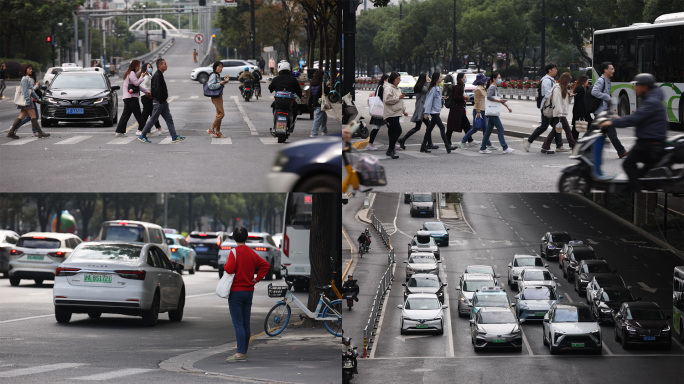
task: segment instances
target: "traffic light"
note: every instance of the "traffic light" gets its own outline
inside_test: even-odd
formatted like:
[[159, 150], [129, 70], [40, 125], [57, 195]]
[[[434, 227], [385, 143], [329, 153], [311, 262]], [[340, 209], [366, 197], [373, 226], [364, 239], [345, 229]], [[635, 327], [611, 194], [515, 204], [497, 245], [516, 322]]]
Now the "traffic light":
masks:
[[162, 38], [165, 39], [166, 37], [166, 30], [164, 29], [162, 29]]
[[50, 44], [51, 42], [52, 44], [52, 38], [51, 36], [47, 36], [46, 39], [46, 43]]
[[216, 38], [216, 34], [212, 34], [212, 38]]

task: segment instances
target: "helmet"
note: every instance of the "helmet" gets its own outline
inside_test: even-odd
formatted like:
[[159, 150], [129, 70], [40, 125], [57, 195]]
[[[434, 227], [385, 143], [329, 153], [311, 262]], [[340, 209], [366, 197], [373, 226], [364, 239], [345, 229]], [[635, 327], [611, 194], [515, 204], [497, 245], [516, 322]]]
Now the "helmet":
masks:
[[296, 70], [293, 72], [293, 76], [297, 78], [299, 77], [300, 73], [300, 72]]
[[244, 71], [249, 71], [249, 67], [244, 67]]
[[633, 83], [639, 85], [645, 85], [649, 88], [653, 88], [655, 85], [655, 81], [656, 81], [655, 77], [651, 74], [647, 73], [641, 73], [637, 75], [633, 78]]
[[290, 71], [291, 69], [291, 67], [289, 63], [285, 61], [282, 61], [278, 63], [277, 68], [278, 72], [285, 70], [286, 71]]

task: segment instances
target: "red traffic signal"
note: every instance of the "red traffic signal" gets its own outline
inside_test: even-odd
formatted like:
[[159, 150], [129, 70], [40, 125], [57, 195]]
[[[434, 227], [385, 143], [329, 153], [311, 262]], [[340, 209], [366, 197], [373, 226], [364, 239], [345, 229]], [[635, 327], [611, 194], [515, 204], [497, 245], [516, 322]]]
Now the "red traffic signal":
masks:
[[46, 39], [46, 43], [50, 43], [52, 42], [52, 38], [51, 36], [47, 36]]

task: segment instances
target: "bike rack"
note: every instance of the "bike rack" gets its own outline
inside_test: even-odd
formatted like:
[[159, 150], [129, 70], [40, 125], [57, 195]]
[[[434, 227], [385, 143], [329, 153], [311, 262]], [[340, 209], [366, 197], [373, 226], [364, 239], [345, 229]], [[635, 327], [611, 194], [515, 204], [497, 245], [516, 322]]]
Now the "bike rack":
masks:
[[386, 293], [390, 289], [394, 276], [395, 252], [389, 241], [389, 236], [380, 222], [374, 214], [371, 216], [373, 228], [379, 233], [382, 240], [388, 247], [388, 266], [379, 282], [372, 304], [370, 314], [367, 324], [364, 329], [364, 337], [363, 358], [367, 358], [367, 351], [372, 349], [372, 345], [374, 342], [375, 330], [379, 321], [379, 316], [383, 309], [383, 303]]

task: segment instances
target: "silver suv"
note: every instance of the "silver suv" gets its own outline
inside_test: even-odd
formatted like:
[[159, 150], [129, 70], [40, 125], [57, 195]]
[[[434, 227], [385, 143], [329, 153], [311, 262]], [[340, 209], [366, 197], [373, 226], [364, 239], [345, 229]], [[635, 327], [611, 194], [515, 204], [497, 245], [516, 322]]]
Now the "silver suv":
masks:
[[41, 285], [44, 280], [54, 280], [57, 267], [70, 255], [74, 248], [83, 241], [77, 236], [67, 233], [35, 232], [30, 232], [20, 237], [10, 254], [9, 271], [10, 284], [17, 287], [22, 279], [33, 279], [37, 285]]

